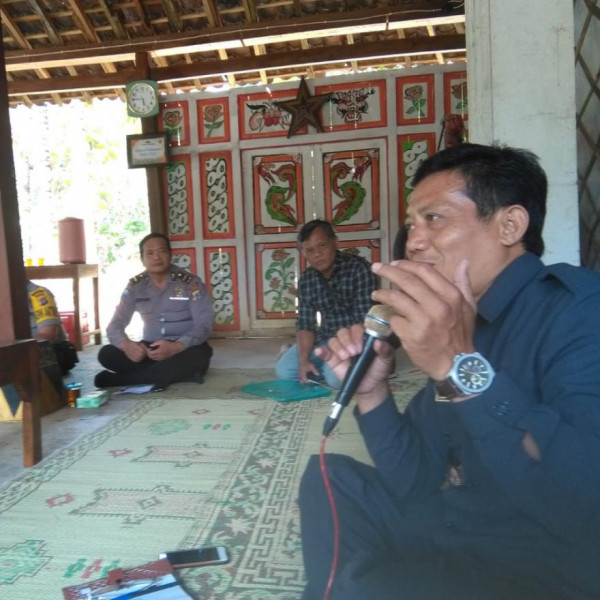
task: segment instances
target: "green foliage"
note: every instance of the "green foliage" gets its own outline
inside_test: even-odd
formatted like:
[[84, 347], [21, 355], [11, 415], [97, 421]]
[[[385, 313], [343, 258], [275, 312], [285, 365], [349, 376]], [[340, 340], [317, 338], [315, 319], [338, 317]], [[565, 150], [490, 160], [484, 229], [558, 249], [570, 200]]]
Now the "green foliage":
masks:
[[97, 261], [104, 269], [114, 262], [138, 259], [138, 240], [149, 231], [149, 221], [145, 169], [127, 169], [125, 135], [140, 132], [140, 120], [127, 117], [125, 104], [119, 100], [95, 100], [91, 105], [75, 101], [63, 106], [48, 105], [28, 107], [22, 106], [10, 110], [12, 137], [24, 256], [29, 257], [44, 257], [47, 263], [58, 263], [58, 220], [67, 217], [77, 217], [85, 220], [89, 262]]

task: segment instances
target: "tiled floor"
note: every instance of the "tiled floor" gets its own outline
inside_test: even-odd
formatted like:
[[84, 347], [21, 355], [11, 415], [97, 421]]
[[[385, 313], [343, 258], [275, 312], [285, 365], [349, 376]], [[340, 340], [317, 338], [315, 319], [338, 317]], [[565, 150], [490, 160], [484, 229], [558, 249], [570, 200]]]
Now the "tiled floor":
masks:
[[[94, 431], [112, 419], [116, 415], [130, 409], [136, 401], [135, 397], [123, 396], [116, 400], [112, 400], [98, 409], [93, 410], [62, 408], [42, 418], [42, 438], [43, 454], [46, 458], [53, 452], [66, 446], [80, 437]], [[211, 363], [212, 369], [241, 368], [267, 368], [274, 366], [277, 355], [282, 344], [293, 339], [280, 338], [215, 339], [210, 342], [214, 349], [214, 353]], [[25, 471], [22, 462], [22, 449], [21, 422], [11, 423], [0, 423], [0, 485], [18, 476]], [[74, 381], [82, 383], [82, 392], [94, 390], [93, 376], [99, 369], [96, 357], [99, 346], [86, 346], [80, 357], [80, 362], [64, 382]]]

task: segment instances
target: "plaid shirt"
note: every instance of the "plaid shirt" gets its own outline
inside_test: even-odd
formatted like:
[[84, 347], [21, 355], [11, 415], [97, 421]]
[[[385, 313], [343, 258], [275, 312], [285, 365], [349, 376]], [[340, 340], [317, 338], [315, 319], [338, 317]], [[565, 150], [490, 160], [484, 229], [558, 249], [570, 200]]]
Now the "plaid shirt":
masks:
[[[376, 278], [370, 268], [370, 263], [361, 257], [338, 251], [331, 277], [327, 280], [316, 269], [309, 267], [301, 274], [298, 285], [298, 310], [297, 329], [316, 332], [315, 343], [323, 343], [336, 334], [338, 329], [358, 323], [362, 323], [366, 314], [372, 305], [371, 293], [376, 289]], [[316, 312], [321, 314], [321, 328], [317, 331]]]

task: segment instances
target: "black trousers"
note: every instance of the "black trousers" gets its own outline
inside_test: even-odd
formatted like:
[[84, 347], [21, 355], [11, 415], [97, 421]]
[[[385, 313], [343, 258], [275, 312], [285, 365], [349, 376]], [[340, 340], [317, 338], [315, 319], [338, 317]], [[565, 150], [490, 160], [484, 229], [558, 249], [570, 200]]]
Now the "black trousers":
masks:
[[[560, 600], [579, 596], [562, 595], [538, 582], [462, 552], [451, 552], [435, 543], [435, 531], [439, 525], [426, 516], [428, 508], [425, 504], [418, 510], [406, 511], [382, 483], [375, 469], [345, 456], [328, 454], [326, 458], [327, 472], [331, 482], [339, 519], [340, 541], [338, 565], [331, 600]], [[331, 512], [317, 456], [312, 456], [301, 481], [299, 499], [303, 553], [307, 583], [301, 600], [321, 600], [327, 584], [332, 559], [333, 531]]]
[[121, 386], [147, 384], [152, 384], [163, 387], [176, 382], [201, 378], [207, 371], [213, 351], [210, 345], [206, 342], [200, 345], [192, 346], [169, 358], [161, 361], [155, 361], [147, 358], [140, 362], [131, 361], [122, 350], [113, 345], [106, 345], [101, 348], [98, 355], [99, 362], [106, 369], [113, 372], [106, 379], [106, 386]]

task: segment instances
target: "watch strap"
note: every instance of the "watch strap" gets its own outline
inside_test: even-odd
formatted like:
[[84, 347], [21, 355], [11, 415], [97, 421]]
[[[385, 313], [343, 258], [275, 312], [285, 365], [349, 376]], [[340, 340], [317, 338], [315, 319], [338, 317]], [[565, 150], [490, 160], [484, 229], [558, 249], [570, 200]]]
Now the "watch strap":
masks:
[[463, 395], [459, 389], [454, 385], [451, 379], [447, 378], [441, 381], [435, 381], [434, 386], [436, 394], [436, 401], [443, 402], [450, 402], [453, 398], [458, 397]]

